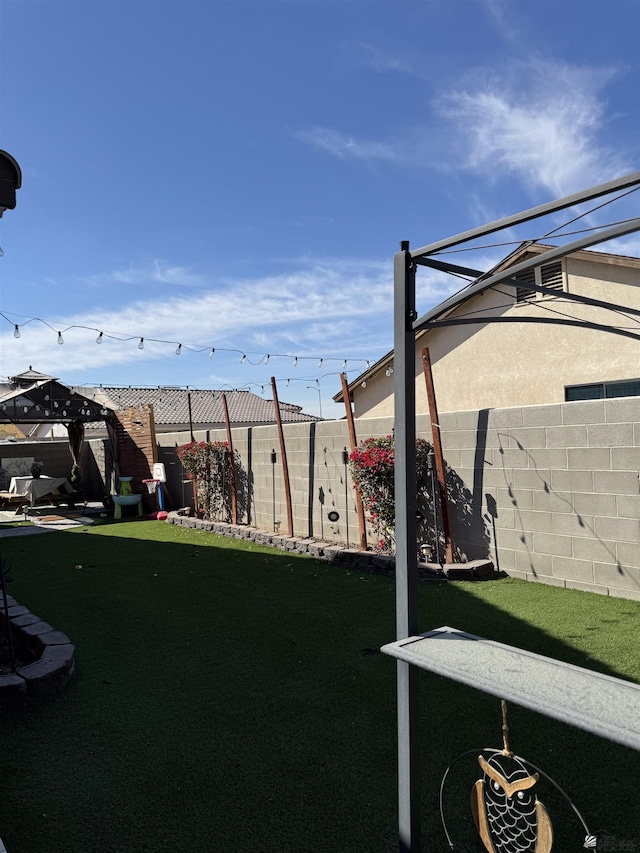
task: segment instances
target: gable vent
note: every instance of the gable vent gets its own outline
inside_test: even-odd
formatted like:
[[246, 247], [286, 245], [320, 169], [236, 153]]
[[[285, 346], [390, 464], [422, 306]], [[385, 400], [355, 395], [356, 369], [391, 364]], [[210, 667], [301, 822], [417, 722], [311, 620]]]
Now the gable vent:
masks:
[[544, 286], [554, 290], [562, 291], [563, 289], [562, 263], [559, 261], [554, 263], [548, 264], [541, 267], [541, 284]]
[[[535, 285], [535, 269], [531, 268], [514, 276], [514, 279], [524, 285]], [[523, 285], [522, 287], [516, 287], [516, 301], [519, 302], [527, 301], [535, 298], [536, 292]]]

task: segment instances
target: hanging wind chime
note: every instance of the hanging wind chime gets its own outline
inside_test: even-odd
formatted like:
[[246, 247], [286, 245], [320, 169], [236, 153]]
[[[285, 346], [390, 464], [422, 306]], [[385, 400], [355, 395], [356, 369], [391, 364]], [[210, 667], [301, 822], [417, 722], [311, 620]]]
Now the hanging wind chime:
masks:
[[476, 829], [487, 853], [551, 853], [553, 846], [553, 829], [550, 817], [544, 805], [537, 797], [537, 784], [542, 776], [555, 787], [569, 804], [579, 819], [585, 831], [583, 847], [594, 849], [596, 845], [596, 837], [590, 833], [578, 809], [559, 785], [539, 768], [511, 751], [509, 747], [506, 702], [502, 700], [502, 720], [503, 750], [489, 748], [469, 750], [456, 758], [445, 771], [440, 788], [440, 812], [442, 824], [450, 849], [463, 851], [463, 847], [454, 841], [448, 831], [444, 813], [444, 793], [446, 780], [453, 766], [465, 757], [476, 754], [478, 763], [482, 771], [482, 777], [475, 782], [471, 792], [471, 812]]

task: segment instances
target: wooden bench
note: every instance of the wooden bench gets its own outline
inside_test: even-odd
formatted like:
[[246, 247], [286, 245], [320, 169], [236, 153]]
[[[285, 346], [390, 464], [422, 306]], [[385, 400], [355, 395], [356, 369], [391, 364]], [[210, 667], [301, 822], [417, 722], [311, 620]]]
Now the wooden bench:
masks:
[[4, 491], [0, 491], [0, 509], [11, 509], [15, 507], [16, 515], [20, 512], [23, 506], [30, 504], [29, 498], [21, 494]]

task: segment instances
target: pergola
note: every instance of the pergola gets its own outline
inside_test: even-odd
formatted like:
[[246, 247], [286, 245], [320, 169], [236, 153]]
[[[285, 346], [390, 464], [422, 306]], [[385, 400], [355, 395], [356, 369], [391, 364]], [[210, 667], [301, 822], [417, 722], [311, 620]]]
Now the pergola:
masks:
[[[557, 295], [543, 286], [516, 280], [515, 276], [576, 251], [640, 230], [640, 216], [599, 228], [586, 228], [584, 236], [498, 272], [484, 272], [448, 262], [446, 258], [451, 249], [462, 250], [479, 238], [616, 193], [624, 196], [640, 187], [640, 171], [612, 181], [413, 250], [404, 241], [394, 259], [394, 383], [396, 547], [396, 641], [382, 648], [397, 659], [399, 849], [403, 853], [417, 853], [422, 850], [420, 836], [419, 710], [418, 681], [421, 669], [429, 670], [532, 709], [640, 750], [640, 731], [633, 721], [640, 718], [640, 687], [614, 678], [607, 681], [607, 702], [590, 711], [576, 706], [588, 694], [594, 697], [604, 688], [595, 673], [505, 646], [446, 627], [421, 635], [418, 620], [418, 570], [416, 550], [416, 407], [414, 374], [416, 333], [448, 325], [500, 322], [542, 322], [537, 316], [456, 317], [448, 313], [468, 297], [500, 283]], [[432, 311], [419, 316], [416, 307], [416, 271], [421, 266], [472, 278], [474, 283]], [[580, 319], [557, 316], [544, 318], [543, 322], [592, 328], [640, 340], [640, 333]], [[638, 310], [565, 292], [562, 298], [639, 317]], [[562, 226], [530, 242], [535, 243], [554, 234], [561, 240]], [[510, 678], [501, 677], [502, 667], [509, 665]], [[590, 212], [579, 209], [572, 222]]]

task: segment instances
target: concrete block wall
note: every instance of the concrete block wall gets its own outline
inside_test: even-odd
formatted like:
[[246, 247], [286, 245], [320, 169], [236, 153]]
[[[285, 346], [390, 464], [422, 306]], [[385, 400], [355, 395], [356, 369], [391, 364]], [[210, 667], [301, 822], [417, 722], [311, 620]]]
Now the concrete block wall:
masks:
[[[468, 486], [473, 496], [472, 512], [477, 521], [476, 534], [484, 523], [490, 534], [490, 555], [497, 567], [514, 577], [640, 600], [640, 399], [623, 398], [442, 415], [441, 422], [445, 457]], [[476, 553], [477, 539], [461, 543], [470, 558], [484, 555]]]
[[[498, 569], [519, 578], [640, 600], [640, 399], [624, 398], [540, 406], [441, 414], [440, 421], [444, 454], [457, 486], [458, 506], [451, 508], [454, 544], [469, 559], [491, 557]], [[348, 536], [351, 548], [359, 542], [354, 493], [348, 476], [345, 490], [342, 450], [350, 447], [346, 420], [284, 426], [293, 504], [294, 535], [345, 544]], [[282, 533], [288, 532], [280, 449], [275, 426], [233, 429], [234, 447], [248, 476], [248, 506], [241, 520], [266, 530], [273, 530], [275, 481], [275, 515]], [[357, 419], [357, 440], [390, 434], [394, 426], [391, 418]], [[161, 461], [175, 459], [174, 446], [190, 440], [184, 433], [158, 436]], [[431, 441], [431, 428], [427, 416], [418, 416], [417, 434]], [[196, 434], [196, 439], [226, 440], [224, 430]], [[332, 522], [327, 518], [330, 511], [338, 511], [340, 520]], [[271, 449], [276, 449], [277, 465], [271, 465]], [[368, 542], [376, 544], [371, 529]]]

